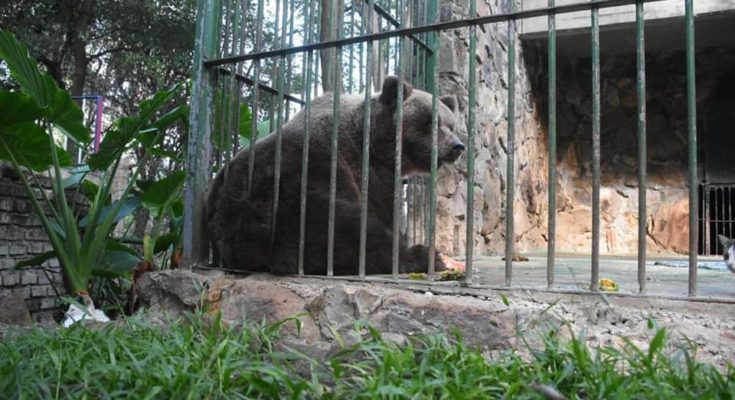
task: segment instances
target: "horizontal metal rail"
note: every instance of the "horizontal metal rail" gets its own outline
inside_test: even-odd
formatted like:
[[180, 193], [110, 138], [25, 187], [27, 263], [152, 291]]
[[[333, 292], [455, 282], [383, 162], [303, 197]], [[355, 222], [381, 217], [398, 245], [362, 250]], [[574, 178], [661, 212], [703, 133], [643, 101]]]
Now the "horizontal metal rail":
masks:
[[[280, 94], [278, 90], [262, 83], [259, 83], [258, 86], [261, 90], [270, 94], [276, 95]], [[305, 104], [304, 100], [284, 92], [284, 98], [291, 102], [296, 103], [303, 106]], [[249, 85], [254, 85], [254, 80], [240, 74], [236, 73], [235, 76], [237, 81], [245, 83]], [[220, 74], [224, 75], [228, 75], [232, 72], [225, 68], [221, 67], [218, 70]]]
[[[373, 8], [378, 14], [386, 20], [392, 25], [397, 28], [401, 28], [401, 24], [394, 18], [384, 9], [376, 3]], [[414, 35], [410, 34], [406, 36], [417, 44], [430, 55], [433, 51], [426, 43]]]
[[[577, 3], [487, 16], [477, 17], [440, 23], [435, 23], [417, 27], [405, 28], [389, 31], [369, 34], [361, 36], [274, 50], [253, 53], [221, 58], [204, 61], [204, 66], [209, 68], [222, 65], [251, 60], [262, 59], [300, 53], [312, 50], [318, 50], [370, 41], [374, 41], [421, 33], [454, 29], [533, 17], [546, 16], [552, 13], [559, 14], [581, 11], [588, 11], [594, 6], [600, 9], [635, 4], [637, 0], [601, 0], [599, 1]], [[645, 3], [661, 2], [665, 0], [641, 0]]]

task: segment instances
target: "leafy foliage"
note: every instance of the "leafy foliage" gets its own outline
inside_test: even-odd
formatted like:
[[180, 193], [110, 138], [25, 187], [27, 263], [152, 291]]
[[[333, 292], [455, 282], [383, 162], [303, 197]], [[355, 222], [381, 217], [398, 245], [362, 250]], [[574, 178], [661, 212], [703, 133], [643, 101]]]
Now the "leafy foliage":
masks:
[[82, 326], [56, 331], [34, 329], [9, 334], [0, 344], [0, 393], [16, 398], [237, 398], [414, 399], [418, 398], [461, 399], [510, 398], [516, 399], [569, 398], [667, 398], [690, 399], [731, 398], [735, 392], [735, 369], [731, 366], [722, 372], [712, 366], [696, 362], [688, 348], [673, 354], [665, 353], [666, 331], [658, 330], [646, 351], [629, 342], [623, 349], [604, 347], [592, 351], [580, 337], [563, 343], [554, 332], [545, 337], [543, 348], [524, 358], [512, 351], [489, 356], [464, 344], [459, 336], [417, 336], [401, 346], [384, 340], [378, 331], [368, 326], [358, 325], [355, 330], [368, 333], [362, 339], [321, 361], [275, 344], [282, 326], [293, 323], [293, 319], [268, 325], [245, 322], [240, 326], [227, 327], [216, 317], [198, 314], [164, 327], [136, 318], [129, 318], [116, 325], [108, 325], [102, 329], [88, 329]]
[[[89, 131], [84, 127], [82, 114], [67, 92], [60, 89], [49, 75], [40, 71], [24, 45], [18, 42], [12, 34], [0, 30], [0, 57], [7, 65], [21, 91], [0, 91], [0, 105], [14, 112], [0, 117], [0, 158], [11, 162], [20, 176], [33, 208], [52, 244], [53, 251], [27, 261], [19, 263], [18, 267], [37, 265], [52, 257], [58, 258], [72, 294], [88, 291], [92, 276], [111, 278], [128, 276], [140, 259], [133, 250], [111, 239], [111, 234], [118, 222], [138, 208], [143, 200], [132, 191], [141, 166], [134, 168], [131, 179], [116, 201], [112, 197], [113, 184], [122, 157], [127, 152], [143, 148], [143, 164], [153, 148], [161, 143], [162, 132], [187, 113], [185, 107], [176, 107], [159, 117], [163, 108], [168, 105], [180, 90], [176, 87], [159, 93], [151, 99], [142, 103], [140, 114], [119, 119], [105, 138], [98, 153], [89, 158], [89, 167], [69, 171], [68, 178], [64, 174], [68, 171], [64, 167], [69, 164], [69, 155], [55, 144], [54, 132], [60, 132], [83, 146], [90, 142]], [[24, 168], [42, 171], [52, 168], [51, 178], [53, 199], [37, 198], [33, 186], [26, 176]], [[66, 198], [68, 189], [81, 191], [89, 199], [88, 209], [84, 215]], [[89, 176], [94, 169], [97, 175], [94, 181]], [[175, 178], [183, 182], [179, 174]]]

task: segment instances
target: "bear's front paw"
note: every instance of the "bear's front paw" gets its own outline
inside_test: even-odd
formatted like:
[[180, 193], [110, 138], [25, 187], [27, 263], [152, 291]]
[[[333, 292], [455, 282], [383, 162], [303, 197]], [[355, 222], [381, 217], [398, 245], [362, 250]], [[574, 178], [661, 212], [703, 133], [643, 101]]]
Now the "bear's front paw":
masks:
[[[419, 272], [424, 273], [428, 272], [429, 248], [423, 245], [415, 245], [408, 249], [405, 259], [402, 263], [402, 273], [408, 273]], [[434, 270], [437, 272], [447, 270], [447, 265], [443, 257], [439, 252], [435, 251], [434, 254], [435, 266]]]

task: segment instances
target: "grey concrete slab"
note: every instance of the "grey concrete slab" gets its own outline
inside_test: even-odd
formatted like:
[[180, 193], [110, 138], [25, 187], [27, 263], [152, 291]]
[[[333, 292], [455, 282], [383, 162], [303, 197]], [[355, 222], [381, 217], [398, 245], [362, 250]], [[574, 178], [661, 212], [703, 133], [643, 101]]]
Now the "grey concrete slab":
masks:
[[[656, 265], [656, 261], [674, 260], [686, 263], [686, 258], [668, 257], [650, 257], [646, 265], [647, 272], [646, 289], [644, 294], [656, 296], [673, 297], [684, 297], [688, 295], [688, 268]], [[586, 290], [590, 289], [590, 258], [585, 256], [565, 255], [557, 258], [553, 288], [558, 289]], [[612, 279], [618, 284], [620, 293], [639, 294], [639, 287], [637, 279], [637, 259], [625, 257], [602, 257], [600, 261], [600, 277]], [[735, 274], [723, 269], [698, 268], [698, 296], [705, 298], [720, 298], [735, 299]], [[547, 263], [545, 255], [530, 256], [528, 262], [514, 262], [512, 286], [516, 288], [537, 289], [547, 289]], [[499, 286], [504, 285], [505, 264], [501, 256], [477, 257], [475, 261], [476, 279], [474, 283], [482, 285]], [[723, 260], [709, 257], [700, 259], [707, 263], [716, 263]]]

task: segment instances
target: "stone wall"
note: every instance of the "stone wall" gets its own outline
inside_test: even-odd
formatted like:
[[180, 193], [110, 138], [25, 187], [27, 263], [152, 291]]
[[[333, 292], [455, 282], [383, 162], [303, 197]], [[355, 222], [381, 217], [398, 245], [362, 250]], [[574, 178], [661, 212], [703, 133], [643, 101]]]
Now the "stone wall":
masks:
[[[501, 254], [505, 247], [505, 193], [507, 164], [508, 54], [508, 23], [486, 25], [477, 29], [478, 41], [476, 58], [477, 72], [476, 136], [473, 144], [475, 156], [474, 240], [475, 254]], [[520, 39], [516, 36], [516, 105], [515, 197], [514, 214], [516, 245], [519, 251], [545, 247], [545, 222], [547, 218], [547, 155], [545, 133], [539, 121], [539, 109], [532, 95], [531, 80]], [[466, 154], [451, 167], [440, 168], [438, 180], [437, 246], [441, 251], [457, 255], [464, 253], [466, 240], [466, 207], [467, 185]], [[469, 36], [467, 28], [441, 33], [440, 86], [442, 93], [453, 93], [459, 98], [462, 118], [467, 119], [467, 87]], [[444, 20], [465, 18], [468, 14], [467, 1], [443, 1], [441, 15]], [[486, 15], [504, 13], [510, 10], [510, 1], [478, 2], [478, 15]], [[516, 9], [520, 9], [520, 2], [516, 2]]]
[[[53, 249], [39, 221], [33, 214], [30, 201], [14, 170], [6, 165], [0, 164], [0, 299], [14, 298], [23, 300], [30, 311], [34, 320], [41, 322], [50, 321], [56, 312], [57, 297], [49, 278], [55, 282], [62, 282], [62, 274], [57, 259], [46, 261], [43, 268], [39, 267], [20, 270], [15, 270], [15, 263], [28, 259]], [[63, 285], [56, 284], [56, 287], [63, 291]]]
[[[688, 156], [685, 54], [683, 50], [660, 52], [654, 49], [646, 56], [647, 174], [647, 250], [654, 253], [688, 253]], [[637, 253], [638, 191], [636, 58], [634, 53], [622, 54], [604, 54], [601, 58], [601, 252], [611, 254]], [[589, 57], [561, 57], [558, 61], [558, 89], [557, 117], [559, 177], [557, 197], [558, 213], [558, 251], [588, 252], [591, 246], [592, 146], [591, 131], [591, 62]], [[703, 123], [715, 89], [723, 84], [735, 64], [734, 48], [703, 49], [697, 50], [697, 88], [699, 167], [700, 182], [703, 176], [704, 149], [707, 145], [707, 130]], [[534, 81], [534, 91], [542, 104], [546, 99], [545, 52], [529, 52], [543, 63]], [[546, 103], [540, 106], [546, 113]]]
[[[647, 100], [648, 182], [647, 249], [654, 253], [688, 253], [687, 132], [685, 54], [682, 50], [657, 51], [650, 47], [647, 59]], [[602, 93], [601, 130], [601, 253], [606, 254], [631, 254], [637, 252], [638, 200], [637, 161], [636, 65], [634, 47], [631, 43], [630, 53], [603, 54], [601, 60]], [[500, 23], [478, 28], [477, 71], [478, 75], [477, 134], [473, 144], [475, 152], [474, 244], [477, 255], [503, 254], [505, 244], [507, 103], [508, 23]], [[548, 214], [547, 81], [547, 59], [543, 41], [523, 43], [516, 35], [516, 119], [515, 194], [514, 215], [516, 251], [546, 251]], [[591, 246], [591, 63], [588, 55], [558, 57], [557, 106], [558, 161], [557, 204], [557, 252], [589, 253]], [[466, 154], [454, 166], [440, 168], [438, 180], [437, 247], [448, 254], [461, 255], [466, 251]], [[461, 116], [466, 119], [469, 38], [467, 28], [441, 33], [440, 84], [442, 93], [454, 93], [460, 98]], [[697, 49], [697, 89], [700, 163], [706, 141], [702, 121], [714, 89], [723, 84], [735, 64], [735, 48]], [[468, 14], [466, 0], [444, 0], [441, 14], [443, 20], [466, 18]], [[478, 2], [478, 14], [483, 15], [503, 13], [510, 9], [510, 1]]]

